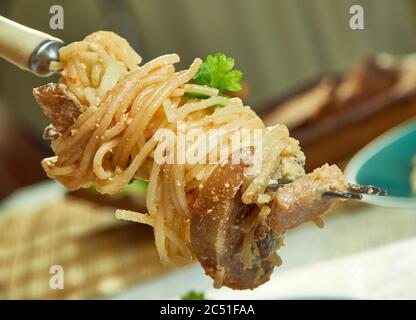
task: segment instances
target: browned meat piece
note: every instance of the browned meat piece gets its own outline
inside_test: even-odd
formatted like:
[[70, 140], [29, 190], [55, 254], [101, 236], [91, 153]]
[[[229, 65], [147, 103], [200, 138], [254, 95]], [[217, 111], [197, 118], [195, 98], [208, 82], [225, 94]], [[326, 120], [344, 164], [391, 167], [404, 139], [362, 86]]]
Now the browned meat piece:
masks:
[[399, 79], [400, 72], [397, 67], [391, 68], [384, 67], [377, 61], [376, 57], [367, 57], [354, 67], [349, 72], [338, 87], [335, 95], [336, 103], [340, 104], [343, 106], [354, 106], [376, 96], [392, 87]]
[[338, 167], [334, 165], [330, 166], [327, 164], [319, 168], [315, 169], [312, 173], [299, 178], [292, 182], [278, 189], [274, 197], [271, 216], [270, 214], [270, 226], [275, 232], [279, 232], [294, 228], [303, 223], [308, 221], [312, 221], [316, 219], [331, 208], [338, 200], [321, 196], [323, 192], [332, 190], [335, 191], [346, 191], [344, 179], [344, 175]]
[[225, 164], [216, 169], [200, 190], [195, 201], [191, 206], [192, 210], [191, 225], [191, 242], [193, 251], [208, 275], [214, 279], [214, 286], [218, 288], [223, 285], [236, 289], [252, 289], [267, 281], [275, 266], [268, 258], [276, 249], [277, 242], [271, 234], [271, 230], [265, 226], [258, 227], [253, 234], [255, 243], [260, 249], [260, 254], [254, 255], [252, 268], [246, 268], [243, 263], [242, 256], [243, 242], [247, 231], [245, 226], [248, 220], [258, 213], [257, 204], [245, 205], [241, 202], [241, 194], [239, 190], [242, 183], [244, 165]]
[[285, 124], [289, 129], [297, 127], [318, 116], [330, 103], [337, 84], [331, 77], [326, 77], [315, 86], [303, 94], [298, 95], [284, 103], [264, 117], [265, 124], [268, 125], [279, 123]]
[[[41, 107], [46, 116], [50, 119], [53, 126], [59, 133], [65, 132], [75, 121], [82, 112], [82, 107], [77, 98], [67, 89], [66, 85], [59, 83], [57, 84], [52, 83], [33, 89], [33, 94], [37, 102]], [[46, 130], [44, 134], [49, 134]]]
[[[304, 222], [314, 220], [331, 208], [337, 200], [333, 198], [323, 198], [322, 193], [326, 191], [345, 191], [344, 177], [339, 167], [326, 165], [278, 189], [273, 198], [271, 212], [261, 220], [260, 208], [255, 204], [246, 205], [242, 203], [240, 188], [242, 184], [244, 165], [233, 165], [228, 163], [217, 168], [200, 189], [194, 201], [191, 205], [192, 212], [191, 219], [191, 244], [194, 253], [208, 275], [214, 279], [214, 286], [218, 288], [223, 285], [235, 289], [252, 289], [260, 285], [268, 280], [274, 268], [273, 254], [281, 244], [281, 236], [286, 230], [291, 229]], [[243, 251], [247, 249], [245, 242], [247, 235], [252, 236], [249, 240], [251, 258], [249, 267], [245, 263]]]

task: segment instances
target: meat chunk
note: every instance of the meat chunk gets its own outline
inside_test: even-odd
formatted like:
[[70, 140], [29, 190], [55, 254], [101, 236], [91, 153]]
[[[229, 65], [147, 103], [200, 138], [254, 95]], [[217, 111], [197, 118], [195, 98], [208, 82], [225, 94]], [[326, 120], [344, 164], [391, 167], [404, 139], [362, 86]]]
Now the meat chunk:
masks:
[[399, 80], [400, 72], [396, 67], [387, 67], [380, 63], [376, 57], [366, 57], [350, 70], [336, 90], [335, 97], [335, 103], [341, 106], [355, 106], [384, 92], [391, 88]]
[[311, 173], [301, 177], [290, 183], [278, 189], [274, 195], [272, 210], [269, 220], [271, 228], [277, 232], [285, 231], [296, 227], [305, 222], [314, 220], [318, 218], [332, 207], [338, 200], [332, 198], [322, 197], [322, 193], [326, 191], [346, 191], [344, 179], [344, 175], [338, 167], [334, 165], [330, 166], [328, 164], [316, 169]]
[[[214, 279], [214, 286], [218, 288], [223, 285], [235, 289], [252, 289], [260, 285], [268, 280], [275, 266], [274, 253], [281, 244], [281, 239], [284, 232], [297, 226], [304, 222], [314, 220], [331, 208], [337, 200], [322, 197], [322, 193], [326, 191], [345, 191], [344, 177], [339, 167], [326, 165], [278, 189], [270, 203], [271, 211], [265, 215], [263, 219], [259, 219], [262, 215], [262, 209], [256, 204], [243, 204], [241, 200], [241, 193], [240, 189], [243, 181], [244, 164], [234, 165], [227, 163], [217, 168], [200, 189], [191, 207], [192, 211], [190, 228], [191, 244], [194, 253], [208, 275]], [[247, 236], [249, 236], [249, 247], [251, 260], [248, 267], [244, 258], [244, 254], [247, 250]]]
[[[37, 102], [41, 107], [46, 116], [50, 119], [53, 126], [59, 133], [64, 133], [75, 121], [82, 112], [82, 107], [78, 100], [68, 89], [65, 84], [59, 83], [57, 84], [52, 83], [33, 89], [33, 94]], [[50, 126], [47, 130], [51, 130]]]
[[244, 238], [247, 234], [247, 221], [252, 220], [258, 213], [258, 208], [256, 204], [246, 205], [242, 203], [240, 189], [243, 178], [244, 165], [233, 165], [228, 163], [217, 168], [201, 188], [192, 206], [191, 227], [191, 244], [194, 253], [208, 275], [214, 279], [214, 286], [218, 288], [224, 285], [234, 289], [252, 289], [267, 281], [275, 266], [268, 258], [276, 249], [277, 242], [273, 237], [269, 228], [257, 228], [254, 233], [253, 241], [260, 250], [253, 257], [252, 266], [248, 268], [243, 263], [242, 254]]

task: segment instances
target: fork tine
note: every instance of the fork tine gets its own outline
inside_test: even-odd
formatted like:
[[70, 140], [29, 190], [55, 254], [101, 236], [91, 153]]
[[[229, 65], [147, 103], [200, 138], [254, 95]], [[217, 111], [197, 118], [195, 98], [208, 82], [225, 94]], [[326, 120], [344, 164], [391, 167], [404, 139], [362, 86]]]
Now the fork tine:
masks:
[[337, 198], [347, 199], [362, 200], [364, 195], [386, 196], [387, 194], [386, 190], [370, 185], [347, 184], [347, 191], [328, 191], [323, 193], [322, 196], [339, 197]]
[[[380, 188], [375, 186], [369, 185], [364, 185], [352, 184], [348, 183], [346, 186], [348, 191], [326, 191], [322, 193], [322, 196], [329, 197], [335, 197], [345, 199], [363, 200], [363, 195], [367, 195], [386, 196], [387, 194], [386, 190]], [[286, 179], [278, 179], [280, 180], [275, 180], [266, 187], [266, 191], [275, 192], [279, 188], [288, 183], [293, 182]]]
[[349, 191], [355, 192], [368, 195], [375, 195], [386, 196], [387, 194], [386, 190], [370, 185], [364, 185], [352, 184], [348, 184], [347, 187]]
[[267, 187], [266, 186], [266, 191], [269, 191], [274, 192], [279, 188], [286, 184], [290, 183], [294, 180], [284, 179], [286, 178], [280, 178], [282, 179], [274, 180], [270, 180], [274, 182], [269, 183]]
[[271, 183], [266, 187], [266, 191], [274, 192], [278, 190], [277, 189], [281, 187], [282, 185], [283, 187], [283, 184], [275, 183]]
[[363, 195], [359, 193], [350, 192], [334, 191], [327, 191], [322, 193], [322, 196], [329, 197], [334, 197], [343, 199], [354, 200], [361, 200], [363, 199]]

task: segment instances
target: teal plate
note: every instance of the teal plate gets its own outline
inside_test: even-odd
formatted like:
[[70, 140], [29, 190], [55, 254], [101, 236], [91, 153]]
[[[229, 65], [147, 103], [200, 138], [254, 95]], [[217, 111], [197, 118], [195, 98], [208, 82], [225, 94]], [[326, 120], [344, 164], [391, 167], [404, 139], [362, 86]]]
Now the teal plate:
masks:
[[416, 196], [412, 194], [410, 186], [410, 177], [412, 165], [412, 160], [416, 153], [416, 120], [414, 119], [388, 131], [376, 139], [365, 147], [355, 155], [346, 168], [346, 177], [348, 182], [367, 185], [368, 184], [377, 186], [387, 190], [389, 196], [383, 197], [379, 197], [375, 196], [367, 197], [366, 202], [388, 207], [403, 208], [416, 208]]

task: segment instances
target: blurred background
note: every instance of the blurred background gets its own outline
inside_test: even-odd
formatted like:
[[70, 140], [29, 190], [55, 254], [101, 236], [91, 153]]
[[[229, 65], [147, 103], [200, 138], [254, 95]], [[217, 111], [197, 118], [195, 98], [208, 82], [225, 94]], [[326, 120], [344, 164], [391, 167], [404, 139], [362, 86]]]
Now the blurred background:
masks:
[[[415, 81], [416, 23], [416, 0], [370, 0], [364, 1], [334, 0], [169, 0], [45, 0], [39, 1], [1, 0], [0, 14], [10, 19], [61, 38], [67, 43], [79, 40], [97, 30], [111, 30], [126, 38], [146, 61], [162, 54], [175, 52], [181, 56], [180, 66], [185, 67], [196, 57], [204, 57], [211, 53], [222, 52], [236, 59], [236, 67], [244, 72], [244, 89], [241, 95], [270, 125], [279, 121], [288, 125], [305, 150], [308, 171], [326, 162], [335, 162], [343, 167], [358, 150], [380, 134], [416, 115]], [[42, 185], [17, 200], [8, 203], [0, 228], [0, 292], [2, 298], [79, 298], [109, 296], [122, 292], [127, 297], [157, 297], [158, 288], [150, 288], [148, 280], [170, 273], [171, 269], [159, 265], [150, 230], [146, 227], [121, 224], [112, 218], [114, 207], [143, 208], [143, 195], [124, 195], [111, 199], [81, 192], [65, 197], [65, 204], [45, 202], [45, 207], [36, 209], [22, 224], [11, 211], [21, 211], [21, 203], [31, 203], [33, 197], [43, 199], [46, 193], [64, 194], [58, 186]], [[18, 69], [4, 60], [0, 60], [0, 201], [21, 188], [46, 180], [39, 160], [52, 154], [47, 143], [40, 138], [48, 121], [32, 97], [32, 88], [57, 78], [43, 79]], [[319, 261], [408, 237], [414, 233], [416, 221], [409, 209], [402, 212], [404, 221], [393, 220], [387, 209], [378, 209], [379, 219], [367, 220], [375, 214], [364, 214], [361, 207], [354, 206], [347, 211], [357, 219], [358, 227], [347, 237], [357, 239], [354, 243], [339, 237], [336, 245], [330, 246], [331, 235], [339, 234], [346, 230], [346, 221], [335, 222], [326, 235], [312, 236], [309, 246], [314, 254], [304, 256], [305, 261], [288, 253], [288, 267]], [[39, 265], [67, 264], [70, 289], [51, 292], [42, 281], [50, 275], [46, 267], [38, 274]], [[365, 30], [351, 30], [349, 8], [356, 3], [364, 7]], [[64, 30], [50, 30], [50, 7], [57, 4], [64, 7]], [[293, 250], [302, 243], [304, 232], [293, 236]], [[186, 291], [173, 280], [164, 280], [177, 292]], [[127, 295], [125, 289], [133, 287], [138, 283], [143, 283], [133, 295]], [[378, 220], [379, 228], [372, 234], [366, 227]], [[400, 232], [389, 234], [382, 231], [385, 226]], [[203, 278], [201, 288], [208, 286], [210, 280]], [[190, 274], [203, 274], [198, 267]]]
[[[97, 30], [112, 30], [125, 37], [146, 61], [162, 54], [176, 52], [182, 57], [181, 66], [186, 67], [196, 56], [203, 57], [211, 53], [222, 52], [235, 58], [238, 69], [243, 70], [246, 84], [246, 100], [255, 110], [260, 111], [275, 106], [281, 97], [305, 84], [329, 73], [343, 73], [365, 56], [382, 52], [394, 54], [407, 54], [415, 51], [416, 41], [414, 34], [416, 27], [416, 2], [411, 0], [336, 1], [268, 0], [253, 1], [247, 0], [216, 0], [208, 1], [176, 0], [167, 2], [163, 0], [116, 1], [108, 0], [72, 1], [44, 0], [35, 2], [22, 0], [5, 0], [0, 2], [0, 13], [6, 17], [61, 38], [67, 43], [79, 40]], [[31, 143], [47, 146], [47, 142], [42, 142], [40, 134], [48, 122], [39, 109], [30, 93], [33, 87], [43, 84], [45, 80], [18, 69], [5, 61], [0, 60], [0, 108], [3, 130], [11, 130], [5, 127], [7, 123], [16, 122]], [[12, 154], [3, 144], [21, 145], [22, 141], [13, 141], [8, 134], [8, 142], [2, 140], [1, 149], [0, 170], [3, 182], [0, 187], [0, 198], [7, 195], [21, 184], [31, 183], [31, 179], [38, 180], [44, 177], [39, 164], [29, 169], [19, 162], [19, 155]], [[351, 4], [365, 4], [365, 30], [351, 30], [349, 24]], [[62, 5], [65, 13], [63, 30], [51, 30], [49, 26], [49, 8], [56, 3]], [[42, 156], [28, 146], [13, 152], [25, 151], [26, 157], [34, 157], [34, 164]], [[23, 166], [14, 172], [9, 166]], [[46, 147], [38, 152], [49, 152]]]

